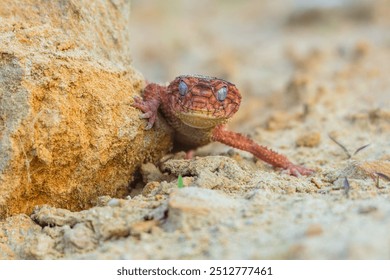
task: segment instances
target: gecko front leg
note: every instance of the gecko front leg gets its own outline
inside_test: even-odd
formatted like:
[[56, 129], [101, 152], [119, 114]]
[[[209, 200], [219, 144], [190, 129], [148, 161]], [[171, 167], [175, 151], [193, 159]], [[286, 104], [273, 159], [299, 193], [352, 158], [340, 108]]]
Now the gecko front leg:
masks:
[[251, 139], [241, 134], [231, 131], [225, 130], [224, 125], [218, 125], [213, 131], [212, 136], [212, 140], [217, 141], [232, 147], [245, 151], [249, 152], [258, 158], [265, 162], [270, 164], [275, 167], [280, 168], [287, 170], [290, 175], [298, 176], [301, 175], [310, 175], [315, 171], [302, 166], [296, 165], [289, 161], [287, 157], [284, 156], [265, 147], [258, 144]]
[[161, 92], [167, 88], [157, 84], [151, 83], [146, 86], [143, 93], [143, 99], [137, 96], [134, 99], [133, 107], [140, 109], [144, 113], [140, 115], [140, 118], [148, 119], [148, 123], [145, 129], [148, 130], [152, 128], [155, 123], [157, 119], [157, 112], [159, 107], [161, 103]]

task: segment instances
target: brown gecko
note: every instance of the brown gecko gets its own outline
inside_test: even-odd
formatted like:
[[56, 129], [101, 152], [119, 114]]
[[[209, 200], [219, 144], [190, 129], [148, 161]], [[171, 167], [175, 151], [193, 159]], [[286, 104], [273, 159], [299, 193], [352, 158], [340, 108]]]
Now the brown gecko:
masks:
[[167, 86], [151, 83], [146, 86], [143, 93], [143, 99], [135, 97], [133, 106], [139, 109], [144, 113], [139, 117], [148, 119], [148, 123], [145, 129], [151, 129], [156, 121], [159, 107], [163, 115], [169, 124], [175, 130], [174, 145], [176, 149], [187, 151], [207, 144], [214, 141], [220, 142], [229, 146], [249, 152], [258, 158], [275, 167], [285, 169], [290, 174], [295, 176], [302, 175], [308, 175], [314, 172], [314, 171], [305, 167], [293, 164], [284, 156], [275, 152], [264, 146], [259, 145], [249, 138], [239, 133], [226, 130], [225, 125], [230, 118], [236, 113], [239, 108], [241, 100], [241, 96], [235, 85], [229, 82], [219, 78], [197, 75], [183, 75], [176, 78]]

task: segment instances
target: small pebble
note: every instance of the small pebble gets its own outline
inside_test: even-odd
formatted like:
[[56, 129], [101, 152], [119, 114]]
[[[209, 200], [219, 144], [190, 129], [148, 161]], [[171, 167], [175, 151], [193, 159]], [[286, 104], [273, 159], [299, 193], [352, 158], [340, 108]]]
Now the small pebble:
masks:
[[321, 136], [319, 132], [309, 132], [300, 136], [296, 141], [296, 145], [299, 147], [308, 147], [313, 148], [311, 147], [316, 147], [320, 144], [321, 138]]

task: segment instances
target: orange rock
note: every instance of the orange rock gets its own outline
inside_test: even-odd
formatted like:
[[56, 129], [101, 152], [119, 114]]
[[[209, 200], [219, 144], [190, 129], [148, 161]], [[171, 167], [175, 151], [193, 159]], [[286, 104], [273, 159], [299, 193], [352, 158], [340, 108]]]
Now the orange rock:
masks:
[[134, 94], [139, 94], [143, 84], [142, 78], [130, 65], [129, 42], [129, 1], [113, 5], [110, 1], [75, 1], [5, 0], [0, 2], [0, 194], [0, 218], [17, 213], [30, 213], [34, 205], [45, 204], [77, 211], [91, 206], [93, 200], [102, 195], [121, 196], [126, 194], [128, 182], [132, 180], [134, 171], [146, 160], [158, 159], [170, 148], [171, 140], [168, 128], [161, 122], [161, 126], [151, 131], [144, 131], [145, 121], [138, 119], [139, 112], [131, 106]]

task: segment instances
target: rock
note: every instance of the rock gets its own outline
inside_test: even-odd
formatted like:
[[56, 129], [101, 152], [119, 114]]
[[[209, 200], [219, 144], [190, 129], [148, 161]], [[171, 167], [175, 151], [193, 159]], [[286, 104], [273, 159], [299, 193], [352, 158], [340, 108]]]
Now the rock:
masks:
[[149, 182], [157, 181], [161, 181], [167, 178], [165, 178], [165, 177], [157, 167], [152, 163], [148, 162], [149, 163], [146, 163], [141, 166], [140, 171], [142, 175], [143, 180], [145, 184]]
[[201, 157], [190, 160], [177, 160], [173, 159], [167, 161], [162, 164], [162, 169], [164, 172], [168, 172], [177, 176], [181, 175], [184, 176], [192, 176], [195, 178], [193, 185], [202, 187], [203, 188], [224, 190], [227, 187], [231, 193], [234, 189], [247, 188], [257, 184], [257, 182], [253, 175], [253, 170], [247, 167], [245, 168], [241, 167], [236, 161], [230, 158], [222, 156], [209, 156], [207, 157]]
[[311, 148], [319, 146], [319, 145], [321, 141], [321, 135], [320, 133], [316, 131], [311, 131], [313, 132], [308, 132], [301, 135], [296, 139], [296, 145], [299, 147], [309, 147]]
[[121, 200], [118, 207], [96, 207], [86, 210], [78, 212], [73, 212], [63, 209], [54, 208], [49, 206], [43, 206], [35, 208], [31, 218], [23, 214], [6, 218], [4, 221], [0, 221], [0, 259], [50, 259], [64, 257], [67, 255], [90, 251], [94, 249], [104, 242], [111, 240], [117, 240], [129, 236], [130, 233], [136, 236], [152, 228], [155, 221], [150, 221], [146, 222], [140, 221], [150, 209], [146, 207], [144, 203], [133, 200]]
[[240, 202], [225, 195], [212, 190], [190, 187], [185, 187], [187, 188], [178, 189], [170, 195], [168, 203], [168, 218], [166, 223], [164, 226], [166, 230], [171, 231], [180, 229], [184, 231], [191, 231], [196, 230], [220, 223], [229, 223], [239, 216], [241, 214], [238, 210], [240, 206]]
[[64, 226], [63, 232], [64, 252], [69, 254], [91, 250], [96, 248], [97, 242], [95, 239], [94, 232], [90, 227], [90, 226], [85, 223], [80, 223], [71, 228], [68, 226]]
[[154, 227], [157, 227], [158, 225], [158, 221], [154, 220], [151, 220], [147, 221], [142, 221], [136, 222], [131, 225], [131, 229], [130, 231], [132, 236], [139, 236], [143, 233], [148, 233], [152, 231]]
[[146, 184], [142, 191], [142, 195], [147, 196], [153, 196], [157, 195], [160, 189], [160, 183], [155, 181], [153, 181]]
[[153, 161], [165, 154], [172, 144], [168, 127], [161, 121], [158, 129], [144, 132], [145, 121], [139, 120], [139, 112], [131, 106], [134, 95], [141, 91], [143, 84], [141, 76], [130, 66], [129, 41], [129, 13], [130, 5], [129, 1], [87, 0], [77, 1], [3, 0], [0, 4], [0, 218], [19, 213], [30, 213], [35, 205], [46, 204], [71, 210], [80, 210], [91, 206], [96, 198], [102, 195], [121, 196], [126, 194], [128, 184], [133, 178], [133, 174], [144, 161]]
[[[21, 214], [23, 215], [17, 215], [0, 222], [0, 260], [7, 259], [30, 259], [32, 258], [30, 249], [34, 240], [36, 240], [35, 236], [39, 235], [41, 231], [41, 227], [33, 222], [27, 215]], [[26, 244], [30, 244], [27, 247]]]

